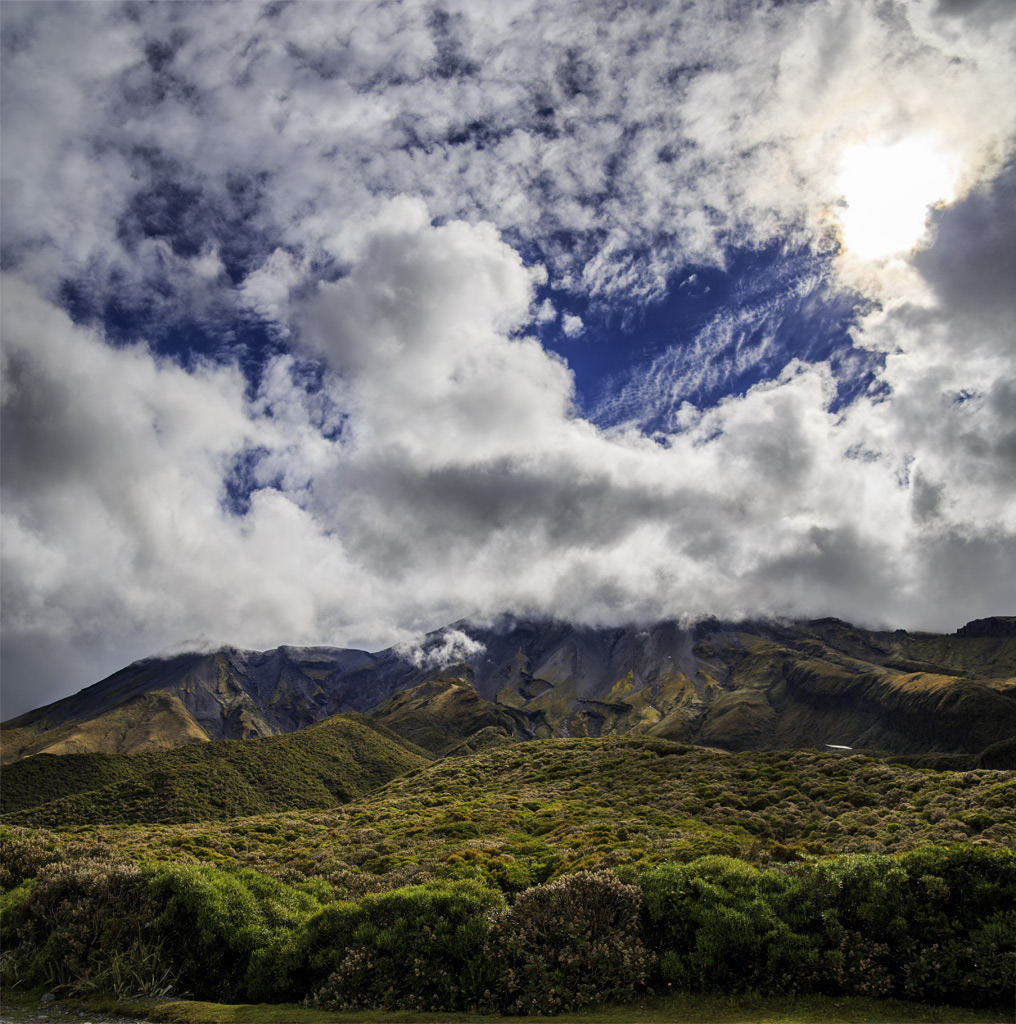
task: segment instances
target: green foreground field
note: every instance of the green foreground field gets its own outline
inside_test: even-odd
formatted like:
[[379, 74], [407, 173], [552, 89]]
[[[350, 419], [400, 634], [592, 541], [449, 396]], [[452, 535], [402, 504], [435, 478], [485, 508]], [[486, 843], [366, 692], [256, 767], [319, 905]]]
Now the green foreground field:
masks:
[[[119, 781], [138, 797], [118, 822], [45, 824], [58, 801], [62, 813], [83, 800], [94, 777], [76, 783], [60, 758], [25, 767], [26, 805], [0, 822], [0, 977], [8, 991], [111, 998], [187, 996], [213, 1003], [152, 1003], [151, 1014], [181, 1013], [172, 1020], [477, 1020], [477, 1015], [573, 1012], [572, 1020], [869, 1020], [920, 1021], [1011, 1020], [1016, 967], [1016, 771], [936, 771], [869, 756], [800, 751], [726, 753], [647, 737], [533, 741], [392, 767], [383, 752], [372, 791], [341, 805], [210, 820], [193, 773], [178, 774], [173, 823], [137, 820], [155, 797], [141, 777]], [[690, 994], [641, 1003], [642, 994], [668, 991]], [[127, 766], [91, 760], [81, 764], [123, 772]], [[241, 1002], [271, 1009], [209, 1009]], [[324, 1012], [320, 1017], [300, 1007], [305, 996]], [[329, 750], [333, 740], [322, 730], [311, 738]], [[293, 759], [294, 776], [318, 770]]]
[[20, 836], [61, 854], [87, 853], [100, 844], [136, 860], [245, 866], [292, 884], [323, 881], [342, 899], [436, 878], [474, 878], [511, 891], [574, 871], [656, 864], [720, 853], [760, 864], [826, 855], [900, 853], [923, 846], [973, 843], [987, 848], [1016, 849], [1016, 772], [979, 770], [956, 772], [916, 768], [864, 756], [801, 751], [727, 753], [649, 738], [541, 740], [415, 766], [346, 805], [217, 820], [204, 820], [200, 786], [176, 794], [181, 818], [172, 824], [117, 820], [79, 822], [70, 812], [69, 800], [95, 799], [95, 792], [64, 798], [55, 828], [48, 803], [3, 816], [0, 835]]
[[[682, 993], [642, 1000], [641, 1004], [604, 1006], [558, 1016], [560, 1024], [1011, 1024], [1015, 1014], [1007, 1010], [986, 1010], [857, 997], [801, 996], [793, 999], [744, 996], [730, 997]], [[144, 1019], [161, 1024], [500, 1024], [537, 1024], [547, 1017], [506, 1017], [496, 1014], [480, 1016], [474, 1013], [425, 1013], [405, 1011], [366, 1011], [339, 1013], [306, 1008], [298, 1004], [225, 1004], [196, 1001], [173, 1001], [169, 1002], [89, 1000], [62, 1004], [73, 1015], [99, 1016], [104, 1013]], [[38, 1009], [37, 997], [4, 997], [4, 1019], [16, 1024], [22, 1016]]]

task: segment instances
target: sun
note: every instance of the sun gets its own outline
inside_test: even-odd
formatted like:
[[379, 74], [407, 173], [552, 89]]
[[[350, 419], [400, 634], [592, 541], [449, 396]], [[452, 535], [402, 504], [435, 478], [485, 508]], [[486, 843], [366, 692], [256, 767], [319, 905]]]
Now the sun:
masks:
[[922, 241], [926, 233], [929, 208], [953, 200], [957, 175], [953, 160], [934, 139], [915, 137], [890, 144], [860, 143], [845, 152], [836, 185], [846, 204], [839, 213], [845, 249], [862, 259], [877, 260], [908, 252]]

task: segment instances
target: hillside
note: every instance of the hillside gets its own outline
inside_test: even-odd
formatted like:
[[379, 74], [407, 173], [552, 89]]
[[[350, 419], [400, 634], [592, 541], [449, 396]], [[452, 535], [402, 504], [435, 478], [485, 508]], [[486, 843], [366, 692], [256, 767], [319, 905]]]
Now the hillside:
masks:
[[[531, 961], [538, 970], [563, 948], [546, 921], [582, 922], [568, 964], [588, 963], [588, 929], [596, 929], [601, 957], [588, 972], [597, 979], [645, 942], [656, 989], [854, 993], [877, 993], [974, 1005], [1004, 1003], [1012, 989], [1011, 957], [1016, 886], [1016, 771], [936, 771], [846, 752], [792, 751], [725, 752], [641, 736], [512, 741], [494, 724], [470, 737], [486, 748], [417, 764], [349, 803], [229, 818], [220, 790], [186, 802], [188, 813], [218, 820], [142, 823], [147, 808], [223, 776], [228, 797], [245, 757], [217, 755], [214, 773], [202, 780], [190, 751], [297, 751], [299, 739], [337, 730], [334, 719], [291, 736], [210, 744], [129, 758], [35, 756], [3, 770], [44, 775], [50, 765], [92, 765], [91, 781], [154, 757], [167, 790], [143, 796], [138, 790], [154, 776], [121, 777], [115, 793], [95, 790], [17, 812], [0, 824], [0, 884], [5, 891], [4, 940], [27, 983], [46, 986], [58, 962], [72, 991], [165, 991], [166, 987], [222, 1002], [298, 1001], [317, 994], [328, 1007], [462, 1008], [455, 1000], [419, 1002], [417, 988], [429, 978], [476, 976], [440, 956], [449, 947], [490, 967], [507, 948], [498, 931], [487, 949], [487, 930], [511, 920], [532, 933]], [[516, 1009], [511, 970], [502, 982], [483, 981], [476, 990]], [[566, 975], [555, 972], [535, 1013], [557, 1013], [555, 995]], [[118, 972], [131, 956], [140, 973], [124, 984]], [[617, 898], [625, 893], [628, 924], [618, 932]], [[110, 901], [123, 911], [122, 927], [108, 929]], [[631, 1002], [635, 989], [607, 995]], [[50, 827], [25, 826], [50, 814]], [[115, 799], [133, 800], [116, 816]], [[139, 930], [154, 945], [136, 947]], [[279, 771], [278, 760], [257, 766]]]
[[643, 734], [729, 750], [782, 749], [834, 745], [901, 755], [963, 755], [972, 766], [986, 749], [995, 747], [992, 766], [1016, 765], [1001, 746], [1016, 736], [1016, 619], [998, 618], [973, 622], [951, 635], [866, 630], [831, 618], [802, 623], [702, 623], [688, 630], [671, 621], [648, 628], [591, 629], [555, 622], [507, 622], [485, 627], [462, 622], [376, 654], [336, 648], [282, 648], [266, 652], [223, 650], [141, 661], [68, 698], [3, 724], [2, 756], [5, 763], [38, 753], [127, 753], [171, 748], [203, 740], [288, 734], [340, 712], [362, 712], [440, 755], [483, 730], [514, 739]]
[[192, 744], [172, 750], [131, 755], [86, 754], [36, 755], [6, 766], [0, 778], [0, 803], [5, 823], [48, 826], [208, 821], [301, 808], [327, 808], [361, 796], [399, 775], [428, 763], [428, 757], [382, 727], [355, 714], [332, 717], [293, 734], [252, 740]]
[[515, 744], [420, 765], [350, 803], [321, 810], [299, 810], [228, 820], [131, 826], [96, 820], [82, 803], [72, 805], [90, 825], [84, 834], [72, 819], [29, 833], [8, 826], [33, 817], [24, 811], [5, 820], [4, 832], [11, 837], [33, 835], [33, 846], [69, 854], [100, 843], [139, 859], [242, 864], [291, 882], [319, 878], [351, 896], [435, 877], [475, 877], [511, 890], [581, 869], [685, 861], [707, 854], [726, 854], [761, 863], [828, 854], [901, 852], [929, 844], [973, 843], [994, 848], [1016, 848], [1016, 773], [1000, 771], [935, 772], [857, 755], [810, 751], [725, 753], [651, 738], [622, 737], [599, 739], [557, 739]]

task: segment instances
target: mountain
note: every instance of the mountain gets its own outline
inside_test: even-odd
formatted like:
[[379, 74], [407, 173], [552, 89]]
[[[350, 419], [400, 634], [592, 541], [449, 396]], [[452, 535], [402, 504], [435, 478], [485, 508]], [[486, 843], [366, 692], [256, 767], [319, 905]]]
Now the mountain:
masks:
[[374, 653], [347, 649], [282, 647], [261, 653], [232, 648], [143, 660], [74, 695], [3, 724], [2, 755], [5, 763], [39, 753], [127, 753], [176, 748], [198, 740], [245, 739], [291, 733], [336, 714], [357, 711], [435, 753], [535, 738], [642, 734], [733, 751], [834, 745], [906, 755], [982, 757], [986, 767], [1003, 767], [1016, 753], [1016, 617], [976, 620], [952, 635], [867, 630], [833, 618], [802, 623], [706, 621], [688, 629], [669, 621], [646, 628], [595, 629], [558, 622], [503, 621], [486, 627], [462, 621], [407, 644]]

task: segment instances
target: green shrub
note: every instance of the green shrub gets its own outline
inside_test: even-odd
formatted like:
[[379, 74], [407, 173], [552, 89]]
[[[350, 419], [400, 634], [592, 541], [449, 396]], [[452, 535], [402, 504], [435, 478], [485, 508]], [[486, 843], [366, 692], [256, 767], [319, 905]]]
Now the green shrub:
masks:
[[826, 989], [854, 994], [895, 995], [932, 1002], [951, 1002], [964, 1005], [999, 1005], [1009, 997], [1016, 983], [1016, 963], [1010, 952], [1016, 947], [1016, 853], [970, 846], [928, 847], [896, 857], [867, 855], [843, 858], [816, 866], [826, 892]]
[[944, 848], [927, 848], [903, 855], [899, 861], [910, 877], [909, 906], [901, 988], [907, 998], [972, 1005], [1001, 1005], [1011, 999], [1016, 981], [1016, 852], [967, 846]]
[[645, 989], [653, 958], [638, 936], [641, 896], [638, 887], [624, 884], [609, 871], [572, 874], [521, 893], [510, 910], [495, 924], [491, 937], [491, 949], [500, 970], [503, 1012], [525, 1014], [569, 1011], [590, 1003], [630, 999]]
[[181, 983], [196, 997], [226, 1001], [249, 997], [261, 997], [268, 982], [262, 982], [259, 970], [252, 970], [252, 960], [260, 967], [259, 951], [284, 945], [288, 936], [320, 905], [312, 896], [280, 881], [246, 868], [221, 868], [204, 865], [160, 865], [151, 871], [150, 892], [159, 909], [154, 916], [153, 928], [178, 969]]
[[175, 974], [151, 932], [155, 909], [142, 871], [132, 861], [95, 858], [64, 863], [51, 863], [40, 868], [34, 881], [26, 882], [5, 897], [0, 934], [7, 955], [4, 972], [29, 986], [44, 986], [71, 994], [102, 992], [120, 996], [163, 994], [176, 983]]
[[312, 974], [333, 969], [325, 982], [316, 990], [314, 1002], [328, 1010], [399, 1009], [446, 1011], [466, 1010], [489, 1005], [496, 980], [495, 966], [488, 955], [487, 943], [493, 917], [505, 906], [501, 892], [485, 888], [470, 879], [413, 886], [365, 896], [356, 903], [334, 903], [309, 920], [299, 941], [301, 955], [290, 960], [302, 960]]
[[819, 965], [819, 941], [815, 931], [818, 915], [808, 878], [759, 869], [730, 857], [706, 857], [688, 864], [668, 864], [645, 872], [640, 879], [645, 902], [644, 930], [648, 943], [660, 953], [660, 977], [663, 983], [686, 989], [737, 991], [751, 988], [769, 993], [805, 991], [813, 985]]

